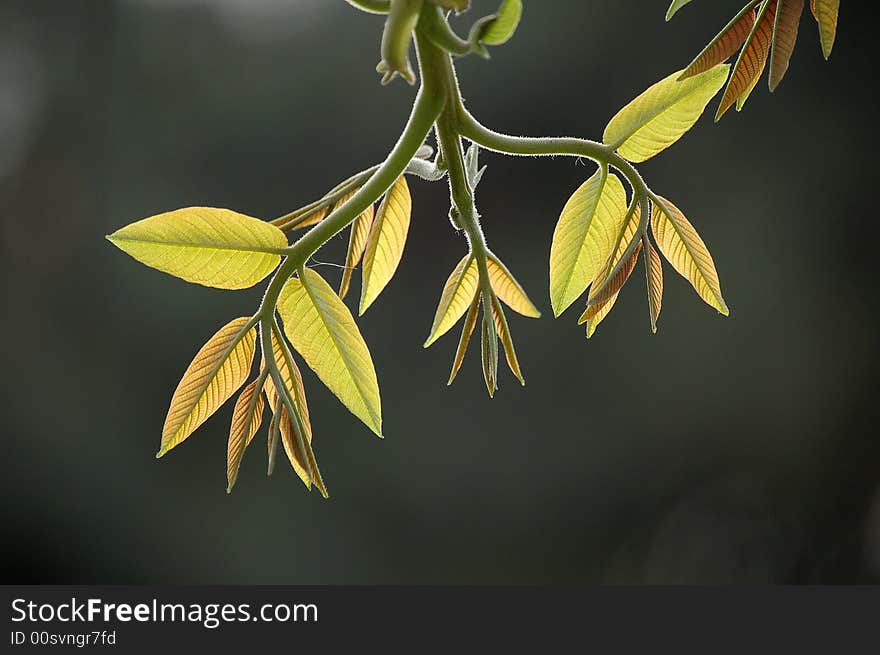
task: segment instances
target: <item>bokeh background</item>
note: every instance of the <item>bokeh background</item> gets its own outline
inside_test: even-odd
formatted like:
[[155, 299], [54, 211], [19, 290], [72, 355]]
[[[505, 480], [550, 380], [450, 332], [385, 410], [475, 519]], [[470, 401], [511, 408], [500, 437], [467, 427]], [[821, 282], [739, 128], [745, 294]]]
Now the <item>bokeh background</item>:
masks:
[[[570, 159], [530, 161], [489, 156], [478, 199], [489, 241], [546, 313], [543, 320], [511, 319], [528, 386], [522, 390], [506, 372], [494, 401], [485, 395], [475, 348], [454, 387], [444, 386], [458, 336], [449, 335], [427, 352], [422, 347], [441, 288], [465, 245], [448, 224], [445, 186], [413, 181], [414, 221], [405, 258], [394, 281], [360, 324], [375, 358], [383, 393], [386, 440], [372, 436], [307, 372], [318, 455], [333, 498], [309, 494], [286, 466], [267, 479], [263, 441], [253, 443], [234, 494], [225, 495], [225, 453], [230, 405], [167, 458], [154, 459], [170, 394], [195, 351], [223, 322], [253, 310], [261, 291], [225, 292], [193, 286], [139, 265], [104, 241], [104, 235], [133, 220], [177, 207], [210, 203], [268, 219], [311, 201], [342, 178], [383, 158], [404, 122], [414, 90], [400, 82], [382, 89], [375, 74], [381, 19], [355, 11], [340, 0], [0, 0], [0, 225], [2, 229], [3, 474], [0, 478], [3, 583], [646, 583], [875, 582], [880, 580], [880, 444], [878, 408], [876, 130], [870, 3], [843, 2], [838, 42], [829, 65], [822, 60], [813, 19], [805, 13], [798, 47], [786, 80], [771, 98], [763, 81], [744, 110], [714, 127], [708, 114], [682, 142], [640, 168], [652, 186], [685, 209], [714, 253], [732, 315], [723, 320], [668, 268], [659, 334], [651, 336], [640, 270], [625, 289], [614, 312], [588, 343], [573, 308], [559, 320], [550, 319], [547, 276], [549, 242], [561, 205], [592, 168]], [[686, 64], [741, 5], [742, 0], [697, 1], [664, 25], [665, 0], [532, 2], [514, 40], [485, 61], [461, 60], [460, 73], [469, 107], [485, 124], [513, 133], [599, 137], [609, 116], [648, 85]], [[342, 263], [347, 236], [318, 253], [321, 263]], [[476, 12], [491, 12], [495, 1], [475, 1]], [[318, 267], [336, 285], [339, 268]]]

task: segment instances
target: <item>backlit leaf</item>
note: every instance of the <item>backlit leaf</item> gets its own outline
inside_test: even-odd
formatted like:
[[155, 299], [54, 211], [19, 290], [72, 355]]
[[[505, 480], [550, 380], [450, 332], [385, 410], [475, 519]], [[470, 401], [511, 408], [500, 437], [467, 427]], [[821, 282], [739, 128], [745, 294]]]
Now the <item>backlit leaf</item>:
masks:
[[375, 371], [369, 351], [348, 309], [323, 278], [311, 269], [305, 268], [302, 278], [293, 278], [286, 283], [279, 296], [278, 311], [284, 323], [284, 330], [292, 345], [322, 381], [340, 400], [346, 407], [381, 437], [381, 411], [379, 389]]
[[691, 283], [702, 299], [725, 316], [729, 315], [729, 310], [721, 294], [719, 278], [711, 255], [695, 229], [680, 210], [664, 198], [659, 198], [654, 204], [651, 226], [659, 249], [675, 270]]
[[826, 60], [829, 58], [832, 51], [836, 36], [839, 8], [839, 0], [813, 0], [812, 10], [819, 26], [820, 38], [823, 54]]
[[[278, 339], [274, 331], [270, 335], [274, 359], [282, 379], [301, 416], [305, 429], [311, 441], [311, 427], [309, 411], [301, 372], [295, 362], [286, 343]], [[269, 376], [266, 381], [264, 388], [269, 407], [274, 411], [278, 398], [273, 379]]]
[[657, 328], [657, 322], [661, 310], [663, 291], [663, 276], [662, 263], [659, 255], [649, 240], [645, 238], [644, 243], [647, 247], [643, 250], [645, 258], [647, 289], [647, 295], [652, 332], [656, 334]]
[[504, 350], [507, 363], [511, 371], [519, 381], [522, 386], [526, 386], [516, 354], [508, 323], [504, 314], [503, 309], [497, 298], [493, 301], [492, 310], [496, 329]]
[[307, 216], [308, 217], [296, 224], [296, 228], [300, 229], [313, 226], [321, 222], [328, 214], [328, 207], [325, 207], [313, 212]]
[[227, 494], [231, 491], [236, 482], [243, 454], [261, 425], [264, 406], [261, 386], [264, 379], [258, 378], [244, 388], [235, 403], [228, 441], [227, 458]]
[[312, 481], [326, 499], [328, 494], [311, 447], [312, 434], [310, 429], [306, 431], [300, 416], [291, 417], [285, 405], [281, 410], [281, 415], [279, 421], [281, 441], [289, 461], [295, 472], [308, 489], [311, 489]]
[[579, 320], [579, 323], [587, 323], [586, 332], [587, 338], [591, 338], [595, 332], [599, 324], [605, 319], [612, 309], [618, 297], [620, 289], [629, 278], [636, 264], [641, 244], [637, 249], [630, 257], [627, 262], [618, 272], [615, 277], [620, 279], [620, 285], [613, 294], [606, 300], [601, 301], [596, 304], [589, 305], [587, 309]]
[[470, 340], [477, 322], [479, 306], [479, 296], [475, 296], [471, 304], [464, 322], [462, 332], [455, 356], [451, 372], [448, 380], [447, 385], [451, 385], [457, 375], [463, 361]]
[[652, 86], [618, 112], [611, 120], [605, 130], [603, 140], [627, 159], [634, 162], [643, 162], [672, 145], [695, 124], [711, 99], [723, 85], [728, 73], [728, 65], [720, 64], [704, 72], [680, 81], [681, 72], [674, 73]]
[[665, 17], [666, 21], [671, 20], [674, 15], [682, 8], [693, 0], [672, 0]]
[[721, 63], [725, 62], [737, 52], [750, 34], [755, 22], [755, 13], [753, 3], [743, 8], [696, 57], [681, 74], [679, 79], [685, 79], [706, 71]]
[[[354, 221], [351, 227], [348, 249], [339, 292], [340, 298], [344, 298], [347, 294], [354, 269], [358, 264], [364, 252], [374, 217], [374, 208], [372, 204]], [[343, 204], [353, 193], [338, 203]]]
[[737, 60], [714, 119], [718, 121], [734, 103], [738, 101], [741, 108], [751, 91], [755, 86], [763, 71], [766, 64], [770, 49], [776, 10], [776, 0], [773, 0], [762, 5], [753, 28]]
[[520, 21], [522, 13], [522, 4], [521, 0], [503, 0], [496, 14], [495, 19], [489, 22], [484, 26], [481, 34], [479, 40], [488, 45], [496, 46], [506, 43], [514, 34]]
[[551, 247], [550, 264], [550, 294], [554, 315], [558, 316], [576, 300], [596, 277], [613, 251], [614, 243], [626, 214], [626, 192], [618, 177], [603, 167], [575, 191], [563, 209], [555, 230]]
[[769, 86], [772, 93], [783, 78], [789, 66], [789, 62], [798, 37], [798, 29], [804, 6], [804, 0], [782, 0], [778, 7], [774, 27], [770, 65]]
[[401, 176], [385, 195], [371, 227], [364, 255], [361, 296], [359, 314], [363, 314], [375, 300], [391, 279], [396, 271], [402, 256], [410, 223], [411, 207], [411, 197], [405, 177]]
[[540, 318], [541, 313], [528, 297], [525, 291], [502, 262], [491, 254], [487, 259], [487, 267], [492, 288], [499, 299], [519, 314], [531, 318]]
[[428, 347], [455, 325], [466, 312], [477, 292], [479, 278], [476, 260], [469, 253], [457, 265], [446, 281], [435, 315], [430, 334], [423, 347]]
[[163, 429], [161, 445], [156, 457], [160, 457], [182, 442], [230, 398], [245, 382], [249, 374], [255, 351], [256, 329], [247, 327], [251, 319], [244, 317], [233, 320], [213, 335], [199, 351], [185, 372], [172, 398]]
[[225, 209], [201, 207], [191, 207], [149, 217], [122, 228], [107, 237], [115, 245], [141, 263], [193, 283], [225, 289], [240, 289], [252, 286], [264, 278], [276, 268], [280, 261], [280, 250], [287, 247], [287, 240], [281, 230], [266, 222]]

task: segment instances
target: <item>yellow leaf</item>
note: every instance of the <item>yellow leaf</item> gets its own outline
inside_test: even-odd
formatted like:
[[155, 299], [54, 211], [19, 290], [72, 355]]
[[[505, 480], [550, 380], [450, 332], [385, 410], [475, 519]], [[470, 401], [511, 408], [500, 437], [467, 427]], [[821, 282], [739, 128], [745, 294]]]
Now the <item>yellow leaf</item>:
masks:
[[646, 268], [647, 291], [649, 310], [652, 332], [656, 334], [657, 328], [657, 321], [661, 310], [663, 290], [663, 276], [662, 263], [659, 255], [651, 244], [649, 240], [645, 239], [644, 241], [648, 248], [645, 250]]
[[451, 385], [456, 377], [464, 358], [466, 351], [477, 321], [479, 304], [479, 296], [475, 296], [468, 311], [463, 327], [462, 332], [455, 356], [451, 372], [448, 380], [447, 385]]
[[454, 326], [457, 321], [464, 315], [476, 294], [479, 280], [477, 262], [469, 253], [457, 265], [446, 281], [435, 315], [430, 334], [424, 345], [425, 348], [429, 347], [441, 336]]
[[244, 388], [235, 404], [228, 441], [227, 460], [227, 476], [228, 482], [227, 493], [230, 493], [236, 482], [243, 455], [261, 425], [264, 406], [261, 388], [258, 388], [258, 384], [262, 384], [263, 380], [258, 378]]
[[738, 102], [740, 109], [757, 83], [765, 67], [771, 44], [776, 7], [776, 0], [764, 4], [759, 12], [754, 26], [737, 60], [718, 109], [714, 120], [718, 121], [734, 103]]
[[618, 177], [603, 167], [575, 191], [564, 207], [554, 232], [550, 258], [550, 294], [554, 315], [558, 316], [580, 296], [600, 272], [613, 251], [614, 243], [627, 212], [625, 189]]
[[635, 204], [632, 208], [632, 212], [629, 219], [619, 232], [614, 243], [613, 254], [606, 264], [602, 271], [591, 286], [588, 298], [588, 304], [595, 304], [602, 303], [616, 295], [626, 281], [628, 274], [623, 275], [623, 269], [619, 270], [612, 280], [606, 284], [607, 278], [623, 258], [633, 241], [639, 238], [638, 231], [641, 218], [641, 210], [639, 205]]
[[804, 6], [804, 0], [783, 0], [779, 6], [776, 16], [773, 35], [769, 82], [771, 93], [776, 88], [783, 78], [789, 66], [789, 62], [797, 40], [798, 29]]
[[[364, 252], [374, 217], [374, 208], [372, 204], [354, 221], [351, 227], [347, 255], [339, 292], [340, 298], [346, 298], [353, 272], [357, 266]], [[355, 193], [353, 192], [337, 203], [337, 206], [343, 204]]]
[[677, 272], [690, 282], [703, 300], [726, 316], [730, 313], [721, 293], [719, 278], [711, 255], [697, 232], [681, 211], [666, 199], [661, 197], [654, 204], [651, 225], [659, 249]]
[[679, 79], [683, 80], [697, 74], [702, 73], [727, 60], [735, 54], [743, 44], [753, 28], [755, 21], [755, 12], [753, 6], [749, 5], [743, 8], [688, 66], [681, 74]]
[[497, 332], [503, 346], [507, 363], [511, 371], [523, 386], [525, 386], [525, 381], [516, 354], [512, 338], [507, 321], [499, 301], [495, 299], [492, 306], [493, 316]]
[[396, 271], [402, 256], [410, 223], [411, 207], [411, 197], [405, 177], [401, 176], [388, 191], [380, 206], [370, 231], [364, 255], [361, 294], [359, 314], [363, 314], [375, 300], [391, 279]]
[[239, 289], [251, 287], [272, 272], [280, 262], [280, 251], [287, 247], [287, 240], [282, 231], [269, 223], [225, 209], [198, 207], [190, 207], [146, 218], [122, 228], [106, 238], [115, 245], [141, 263], [193, 283], [225, 289]]
[[724, 84], [729, 68], [727, 64], [720, 64], [704, 72], [680, 81], [681, 72], [674, 73], [652, 86], [618, 112], [611, 120], [605, 130], [603, 140], [625, 158], [634, 162], [643, 162], [672, 145], [688, 131], [700, 117], [708, 103]]
[[381, 411], [379, 389], [375, 371], [369, 351], [348, 309], [323, 278], [311, 269], [305, 268], [301, 278], [293, 278], [286, 283], [279, 296], [278, 311], [284, 323], [284, 331], [295, 349], [324, 383], [340, 400], [345, 406], [381, 437]]
[[[278, 339], [273, 331], [271, 335], [272, 353], [282, 379], [301, 416], [309, 441], [311, 440], [311, 428], [309, 411], [302, 376], [285, 342]], [[277, 393], [271, 376], [266, 379], [265, 392], [268, 403], [273, 412], [277, 404]]]
[[636, 264], [641, 244], [639, 244], [624, 266], [620, 268], [614, 278], [615, 282], [606, 287], [608, 294], [603, 292], [594, 304], [590, 304], [580, 318], [578, 323], [587, 323], [586, 333], [588, 338], [592, 337], [598, 326], [609, 314], [617, 300], [620, 290], [629, 278]]
[[828, 59], [832, 51], [836, 36], [839, 8], [839, 0], [813, 0], [813, 12], [819, 26], [821, 44], [824, 57]]
[[300, 222], [295, 225], [296, 229], [301, 229], [313, 226], [321, 222], [325, 218], [328, 213], [328, 207], [325, 207], [313, 212]]
[[241, 387], [248, 377], [255, 351], [256, 329], [247, 327], [252, 319], [243, 317], [232, 321], [218, 331], [199, 351], [185, 372], [173, 395], [163, 429], [161, 445], [156, 457], [160, 457], [183, 441], [191, 434]]
[[282, 406], [280, 419], [280, 435], [285, 452], [292, 467], [297, 475], [309, 490], [311, 489], [312, 481], [325, 498], [329, 496], [316, 461], [311, 445], [311, 430], [305, 430], [303, 424], [298, 417], [291, 418], [286, 406]]
[[531, 318], [540, 318], [541, 313], [528, 297], [525, 291], [502, 262], [493, 255], [490, 255], [487, 260], [487, 267], [492, 288], [499, 299], [519, 314]]

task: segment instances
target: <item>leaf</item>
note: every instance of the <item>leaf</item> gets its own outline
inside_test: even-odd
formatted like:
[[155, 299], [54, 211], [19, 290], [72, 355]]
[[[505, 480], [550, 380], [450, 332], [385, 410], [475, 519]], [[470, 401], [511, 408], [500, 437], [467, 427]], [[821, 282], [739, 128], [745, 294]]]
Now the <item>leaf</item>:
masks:
[[160, 449], [156, 457], [162, 456], [183, 441], [226, 402], [245, 382], [249, 374], [255, 351], [256, 330], [249, 326], [251, 319], [243, 316], [230, 322], [213, 335], [199, 351], [186, 370], [173, 395], [164, 425]]
[[620, 285], [615, 292], [608, 299], [589, 306], [579, 320], [579, 323], [587, 323], [586, 332], [587, 338], [591, 338], [595, 332], [598, 326], [608, 315], [616, 302], [620, 289], [629, 278], [636, 264], [641, 245], [640, 244], [630, 257], [625, 265], [620, 269], [615, 277], [620, 279]]
[[506, 43], [514, 34], [520, 21], [522, 13], [522, 0], [503, 0], [493, 20], [486, 23], [481, 32], [479, 39], [484, 44], [496, 46]]
[[680, 210], [665, 198], [658, 197], [655, 202], [651, 223], [657, 244], [661, 252], [677, 272], [690, 282], [703, 300], [724, 315], [729, 315], [729, 310], [721, 294], [719, 278], [711, 255], [695, 229]]
[[618, 177], [603, 167], [575, 191], [564, 207], [554, 232], [550, 258], [550, 294], [554, 315], [558, 316], [578, 298], [599, 273], [612, 252], [615, 239], [626, 214], [626, 193]]
[[502, 262], [492, 254], [487, 259], [487, 266], [491, 287], [500, 300], [521, 315], [531, 318], [540, 318], [541, 313], [528, 297], [525, 291]]
[[324, 383], [350, 411], [381, 437], [381, 410], [379, 390], [375, 371], [369, 351], [348, 309], [323, 278], [311, 269], [303, 268], [301, 278], [292, 278], [285, 285], [279, 297], [278, 310], [284, 324], [284, 331], [295, 349]]
[[296, 229], [301, 229], [313, 226], [321, 222], [328, 214], [328, 207], [324, 207], [311, 213], [302, 221], [296, 224]]
[[411, 208], [411, 197], [405, 177], [401, 176], [386, 194], [379, 208], [369, 234], [363, 261], [363, 278], [359, 314], [363, 314], [375, 300], [394, 275], [402, 257], [410, 222]]
[[656, 333], [657, 329], [657, 321], [661, 310], [663, 290], [663, 276], [662, 263], [659, 255], [646, 237], [644, 243], [646, 247], [643, 251], [645, 258], [647, 289], [647, 293], [652, 333]]
[[[273, 330], [270, 336], [273, 352], [273, 357], [281, 375], [282, 380], [300, 413], [309, 441], [311, 440], [311, 427], [309, 411], [301, 372], [294, 361], [287, 344], [278, 338]], [[266, 380], [265, 389], [265, 394], [269, 405], [272, 410], [276, 407], [278, 396], [271, 376]]]
[[478, 315], [479, 301], [479, 296], [475, 296], [468, 311], [463, 327], [461, 336], [454, 359], [452, 369], [447, 383], [447, 387], [452, 384], [460, 368], [466, 353], [467, 347], [476, 325]]
[[754, 3], [750, 3], [743, 8], [696, 57], [681, 74], [678, 79], [682, 80], [704, 72], [721, 63], [725, 62], [737, 52], [743, 44], [754, 26], [755, 18]]
[[519, 381], [522, 386], [525, 386], [525, 381], [518, 361], [509, 327], [501, 305], [497, 298], [493, 300], [492, 309], [496, 330], [500, 338], [504, 351], [507, 364], [511, 371]]
[[829, 58], [832, 51], [836, 36], [839, 8], [839, 0], [811, 0], [813, 13], [819, 26], [820, 38], [823, 54], [826, 60]]
[[771, 92], [774, 91], [783, 78], [789, 66], [790, 59], [796, 43], [798, 34], [798, 29], [804, 6], [804, 0], [782, 0], [777, 11], [774, 28], [770, 64], [769, 87]]
[[667, 21], [671, 20], [674, 15], [682, 8], [693, 0], [673, 0], [666, 14], [665, 20]]
[[313, 479], [314, 483], [325, 499], [329, 497], [326, 487], [317, 465], [311, 445], [312, 434], [310, 429], [305, 430], [300, 416], [291, 417], [286, 406], [282, 406], [279, 422], [281, 439], [285, 452], [294, 471], [310, 491]]
[[440, 299], [429, 336], [424, 345], [426, 349], [441, 336], [451, 329], [466, 312], [477, 292], [479, 278], [476, 260], [469, 253], [457, 265], [447, 280]]
[[109, 241], [141, 263], [193, 283], [224, 289], [239, 289], [251, 287], [271, 273], [280, 262], [280, 251], [287, 247], [287, 241], [280, 229], [266, 222], [225, 209], [198, 207], [191, 207], [149, 217], [122, 228], [107, 237]]
[[740, 109], [760, 77], [766, 64], [770, 48], [776, 8], [776, 0], [769, 2], [765, 1], [759, 12], [752, 30], [736, 62], [715, 117], [716, 122], [720, 120], [729, 108], [739, 100]]
[[228, 441], [227, 458], [227, 493], [231, 493], [232, 489], [236, 482], [243, 455], [261, 425], [264, 406], [262, 394], [262, 384], [265, 379], [261, 377], [245, 387], [235, 403]]
[[493, 320], [488, 319], [486, 313], [488, 311], [484, 303], [484, 315], [481, 327], [481, 345], [482, 365], [484, 378], [490, 398], [492, 398], [497, 390], [497, 367], [498, 363], [497, 340], [497, 334]]
[[[346, 298], [353, 272], [357, 266], [364, 252], [374, 217], [374, 208], [372, 203], [354, 222], [351, 226], [349, 244], [339, 292], [340, 298]], [[342, 204], [354, 194], [352, 193], [337, 204]]]
[[723, 86], [729, 67], [725, 64], [720, 64], [707, 71], [680, 81], [681, 72], [674, 73], [652, 86], [618, 112], [611, 120], [605, 130], [603, 140], [625, 158], [636, 163], [645, 161], [672, 145], [695, 124], [711, 99]]

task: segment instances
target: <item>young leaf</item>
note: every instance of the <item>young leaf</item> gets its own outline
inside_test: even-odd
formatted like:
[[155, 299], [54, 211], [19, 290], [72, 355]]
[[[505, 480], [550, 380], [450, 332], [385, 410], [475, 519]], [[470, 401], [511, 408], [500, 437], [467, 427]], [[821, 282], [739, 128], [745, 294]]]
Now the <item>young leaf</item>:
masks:
[[480, 300], [479, 296], [475, 295], [468, 311], [467, 316], [464, 322], [461, 336], [454, 359], [452, 369], [447, 383], [447, 387], [452, 384], [461, 366], [470, 340], [476, 325]]
[[323, 382], [350, 411], [381, 437], [381, 411], [379, 389], [375, 371], [369, 351], [348, 309], [322, 277], [312, 270], [305, 267], [300, 278], [293, 278], [286, 283], [279, 296], [278, 311], [284, 323], [284, 330], [294, 347]]
[[682, 8], [693, 0], [673, 0], [666, 14], [665, 20], [667, 21], [671, 20], [674, 15]]
[[820, 38], [823, 54], [826, 60], [830, 57], [836, 36], [839, 8], [839, 0], [811, 0], [811, 8], [819, 26]]
[[782, 0], [777, 11], [773, 34], [770, 64], [769, 87], [772, 93], [783, 78], [789, 66], [789, 62], [798, 37], [798, 29], [804, 6], [804, 0]]
[[122, 228], [107, 237], [109, 241], [141, 263], [193, 283], [224, 289], [240, 289], [252, 286], [264, 278], [276, 268], [280, 261], [280, 251], [288, 245], [282, 230], [266, 222], [225, 209], [198, 207], [191, 207], [149, 217]]
[[493, 20], [486, 23], [481, 32], [479, 39], [484, 44], [495, 46], [505, 44], [514, 34], [520, 21], [522, 13], [522, 0], [503, 0]]
[[493, 317], [496, 329], [502, 344], [508, 366], [521, 385], [525, 387], [525, 382], [516, 354], [508, 323], [499, 300], [495, 298], [492, 305]]
[[633, 162], [643, 162], [672, 145], [695, 124], [709, 102], [723, 85], [728, 73], [728, 65], [720, 64], [705, 72], [678, 82], [681, 72], [674, 73], [652, 86], [618, 112], [611, 120], [605, 130], [603, 140], [625, 158]]
[[607, 316], [613, 308], [619, 294], [620, 289], [629, 278], [636, 264], [641, 244], [640, 244], [627, 261], [614, 277], [620, 280], [620, 285], [614, 293], [607, 300], [603, 300], [588, 306], [586, 310], [579, 320], [579, 323], [587, 323], [586, 334], [587, 338], [591, 338], [595, 332], [598, 326]]
[[296, 229], [301, 229], [313, 226], [321, 222], [325, 218], [328, 213], [328, 207], [324, 207], [312, 213], [304, 220], [296, 224]]
[[300, 416], [291, 417], [286, 406], [282, 406], [279, 422], [281, 441], [289, 461], [296, 474], [310, 491], [313, 477], [315, 485], [325, 498], [329, 497], [317, 464], [311, 445], [312, 434], [310, 429], [306, 430]]
[[498, 363], [497, 336], [494, 321], [488, 317], [491, 309], [486, 307], [484, 302], [484, 314], [481, 329], [481, 345], [482, 365], [484, 378], [490, 398], [494, 397], [494, 394], [497, 390], [497, 369]]
[[410, 222], [411, 208], [411, 197], [405, 177], [401, 176], [386, 194], [379, 208], [369, 234], [363, 261], [363, 277], [359, 313], [363, 314], [375, 300], [394, 275], [402, 257]]
[[492, 288], [499, 299], [519, 314], [531, 318], [540, 318], [541, 313], [528, 297], [525, 291], [502, 262], [491, 254], [487, 259], [487, 267]]
[[554, 232], [550, 258], [550, 294], [554, 315], [558, 316], [578, 298], [599, 273], [612, 252], [615, 240], [626, 214], [626, 194], [623, 185], [617, 176], [602, 167], [599, 171], [578, 188], [566, 203]]
[[765, 67], [770, 48], [776, 9], [776, 0], [769, 1], [765, 0], [759, 12], [754, 26], [737, 60], [714, 120], [719, 121], [730, 107], [738, 101], [741, 108], [751, 91], [755, 86]]
[[[309, 411], [301, 372], [294, 361], [286, 343], [276, 337], [274, 330], [270, 336], [273, 350], [273, 357], [281, 375], [283, 381], [300, 414], [305, 429], [311, 441], [311, 427]], [[270, 408], [274, 409], [277, 404], [278, 396], [271, 375], [266, 379], [265, 394]]]
[[657, 321], [661, 310], [663, 290], [663, 276], [662, 263], [659, 255], [651, 244], [647, 237], [643, 238], [646, 274], [648, 302], [652, 333], [657, 333]]
[[243, 455], [261, 425], [264, 406], [262, 391], [263, 378], [258, 378], [244, 388], [235, 404], [228, 441], [227, 458], [227, 493], [230, 493], [236, 482]]
[[667, 199], [660, 197], [654, 204], [651, 226], [659, 249], [677, 272], [690, 282], [703, 300], [724, 315], [729, 315], [729, 310], [721, 294], [719, 278], [711, 255], [697, 232], [681, 211]]
[[754, 27], [755, 20], [754, 1], [741, 10], [697, 56], [680, 75], [679, 80], [685, 79], [706, 71], [721, 63], [725, 62], [739, 50]]
[[464, 315], [477, 292], [478, 280], [478, 272], [476, 260], [469, 253], [457, 265], [449, 277], [444, 287], [435, 315], [430, 334], [424, 345], [425, 348], [429, 347], [441, 336], [454, 326], [457, 321]]
[[[349, 244], [339, 292], [340, 299], [346, 297], [354, 269], [358, 264], [366, 247], [367, 240], [374, 218], [374, 208], [371, 204], [355, 221], [351, 226]], [[344, 203], [351, 194], [338, 204]]]
[[186, 370], [173, 395], [164, 425], [160, 449], [156, 457], [162, 456], [183, 441], [226, 402], [246, 381], [251, 367], [255, 351], [256, 329], [247, 327], [252, 319], [243, 316], [230, 322], [213, 335], [199, 351]]

